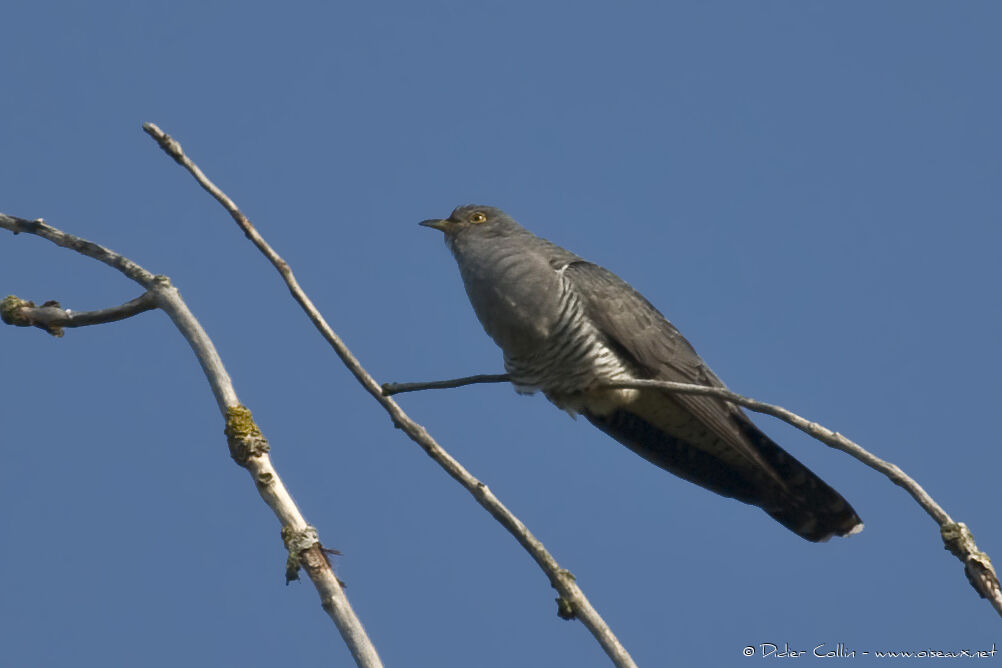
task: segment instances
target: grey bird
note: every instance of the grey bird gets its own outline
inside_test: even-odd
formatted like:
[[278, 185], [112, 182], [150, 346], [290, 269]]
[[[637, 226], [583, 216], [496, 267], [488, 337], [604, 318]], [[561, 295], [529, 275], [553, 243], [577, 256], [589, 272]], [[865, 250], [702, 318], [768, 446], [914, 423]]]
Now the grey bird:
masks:
[[442, 231], [459, 267], [468, 297], [485, 330], [503, 351], [505, 367], [518, 392], [542, 391], [557, 407], [585, 416], [591, 423], [657, 466], [714, 492], [759, 507], [795, 534], [814, 542], [857, 533], [864, 525], [844, 498], [760, 431], [736, 405], [713, 397], [674, 394], [660, 389], [613, 389], [602, 386], [616, 380], [653, 379], [725, 387], [673, 325], [640, 294], [613, 273], [527, 231], [500, 209], [470, 204], [456, 208], [448, 218], [427, 220], [419, 224]]

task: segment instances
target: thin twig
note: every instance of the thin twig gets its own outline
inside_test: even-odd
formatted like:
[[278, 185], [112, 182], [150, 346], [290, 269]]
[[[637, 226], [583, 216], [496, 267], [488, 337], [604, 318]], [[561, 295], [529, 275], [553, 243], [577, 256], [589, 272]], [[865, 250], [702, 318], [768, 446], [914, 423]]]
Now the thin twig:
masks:
[[102, 246], [76, 236], [65, 233], [46, 224], [43, 219], [29, 220], [0, 214], [0, 226], [12, 232], [16, 235], [25, 232], [44, 238], [57, 245], [74, 251], [97, 260], [121, 272], [147, 289], [154, 287], [157, 277], [130, 260]]
[[[254, 423], [249, 411], [239, 403], [233, 384], [212, 342], [167, 277], [154, 275], [133, 262], [108, 249], [47, 225], [41, 220], [31, 221], [0, 214], [0, 226], [15, 233], [26, 232], [34, 234], [98, 260], [118, 270], [147, 289], [146, 294], [130, 303], [133, 307], [116, 307], [120, 313], [129, 310], [149, 310], [148, 301], [168, 315], [192, 348], [207, 378], [218, 405], [226, 420], [226, 432], [231, 453], [236, 461], [248, 470], [260, 495], [281, 521], [283, 538], [290, 553], [290, 569], [294, 576], [300, 566], [305, 569], [321, 597], [322, 606], [335, 623], [359, 666], [367, 668], [381, 668], [380, 659], [348, 601], [325, 556], [315, 529], [308, 524], [271, 463], [267, 441]], [[3, 301], [4, 315], [31, 317], [30, 311], [25, 315], [26, 302], [12, 296]]]
[[[810, 421], [782, 407], [746, 397], [724, 388], [655, 380], [627, 380], [602, 385], [610, 389], [656, 389], [674, 393], [717, 397], [759, 413], [771, 415], [793, 426], [826, 445], [844, 452], [871, 468], [885, 475], [895, 484], [905, 489], [926, 512], [937, 522], [946, 548], [964, 564], [966, 574], [971, 584], [980, 596], [989, 600], [998, 613], [1002, 616], [1002, 594], [998, 578], [987, 555], [978, 549], [970, 532], [964, 523], [955, 522], [949, 515], [920, 485], [897, 466], [874, 455], [853, 441], [815, 422]], [[405, 383], [388, 383], [383, 386], [386, 393], [410, 392], [431, 389], [453, 388], [478, 383], [507, 382], [511, 379], [505, 374], [481, 374], [472, 376], [440, 381]]]
[[153, 309], [157, 308], [155, 297], [147, 291], [141, 296], [121, 305], [98, 310], [77, 312], [62, 308], [57, 301], [48, 301], [39, 306], [30, 301], [22, 300], [11, 295], [0, 302], [0, 318], [7, 324], [18, 326], [34, 326], [58, 337], [63, 336], [63, 328], [72, 328], [109, 323], [125, 319]]
[[385, 383], [381, 385], [383, 396], [391, 396], [403, 393], [433, 389], [445, 389], [456, 388], [472, 384], [509, 382], [511, 377], [507, 374], [483, 374], [466, 377], [440, 381], [435, 381], [424, 383]]
[[401, 429], [456, 480], [473, 495], [475, 499], [511, 533], [542, 569], [559, 593], [560, 614], [568, 618], [575, 617], [581, 620], [601, 645], [617, 667], [635, 666], [633, 660], [606, 623], [592, 606], [569, 572], [561, 568], [554, 558], [519, 519], [501, 503], [493, 493], [441, 447], [421, 425], [411, 419], [394, 400], [384, 395], [381, 387], [365, 369], [329, 325], [299, 285], [287, 263], [268, 245], [247, 218], [225, 194], [207, 178], [183, 152], [178, 143], [152, 123], [145, 123], [143, 127], [173, 159], [186, 168], [201, 186], [215, 198], [230, 214], [244, 233], [271, 262], [282, 276], [295, 299], [352, 374], [389, 414], [393, 424]]

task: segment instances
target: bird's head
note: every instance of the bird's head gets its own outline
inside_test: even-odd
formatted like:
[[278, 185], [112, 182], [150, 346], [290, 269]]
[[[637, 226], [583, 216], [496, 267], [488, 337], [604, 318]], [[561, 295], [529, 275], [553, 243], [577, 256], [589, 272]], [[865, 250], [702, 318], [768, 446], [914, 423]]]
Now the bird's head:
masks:
[[433, 219], [421, 221], [420, 225], [433, 228], [442, 231], [448, 239], [466, 233], [482, 234], [490, 236], [506, 234], [521, 229], [517, 223], [501, 210], [494, 207], [478, 205], [465, 205], [456, 208], [448, 218], [442, 219]]

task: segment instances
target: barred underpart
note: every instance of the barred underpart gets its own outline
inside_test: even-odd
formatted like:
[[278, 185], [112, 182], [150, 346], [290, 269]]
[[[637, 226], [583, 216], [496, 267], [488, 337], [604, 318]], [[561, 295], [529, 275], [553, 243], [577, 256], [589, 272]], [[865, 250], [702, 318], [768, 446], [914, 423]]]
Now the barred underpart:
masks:
[[[518, 391], [524, 393], [532, 393], [541, 389], [550, 400], [560, 407], [574, 413], [586, 407], [603, 413], [615, 406], [628, 403], [635, 394], [636, 390], [617, 390], [595, 391], [596, 387], [618, 380], [630, 380], [633, 376], [623, 362], [604, 342], [602, 335], [585, 316], [581, 301], [565, 276], [566, 264], [558, 270], [560, 278], [559, 316], [545, 344], [530, 355], [514, 356], [505, 355], [504, 361], [505, 367]], [[596, 404], [608, 404], [607, 410]]]

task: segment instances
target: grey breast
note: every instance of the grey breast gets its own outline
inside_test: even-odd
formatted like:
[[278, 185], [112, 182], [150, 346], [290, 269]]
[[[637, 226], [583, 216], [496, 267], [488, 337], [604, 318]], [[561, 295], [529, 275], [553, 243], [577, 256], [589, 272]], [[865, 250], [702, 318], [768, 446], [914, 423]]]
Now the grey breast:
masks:
[[564, 275], [565, 267], [580, 259], [565, 250], [555, 257], [552, 244], [530, 234], [531, 238], [506, 239], [490, 244], [464, 244], [461, 239], [450, 245], [459, 265], [467, 293], [478, 317], [486, 331], [504, 352], [505, 366], [518, 390], [528, 392], [540, 389], [559, 406], [565, 403], [561, 398], [581, 392], [604, 381], [629, 376], [624, 364], [605, 344], [602, 336], [587, 317], [573, 285]]

